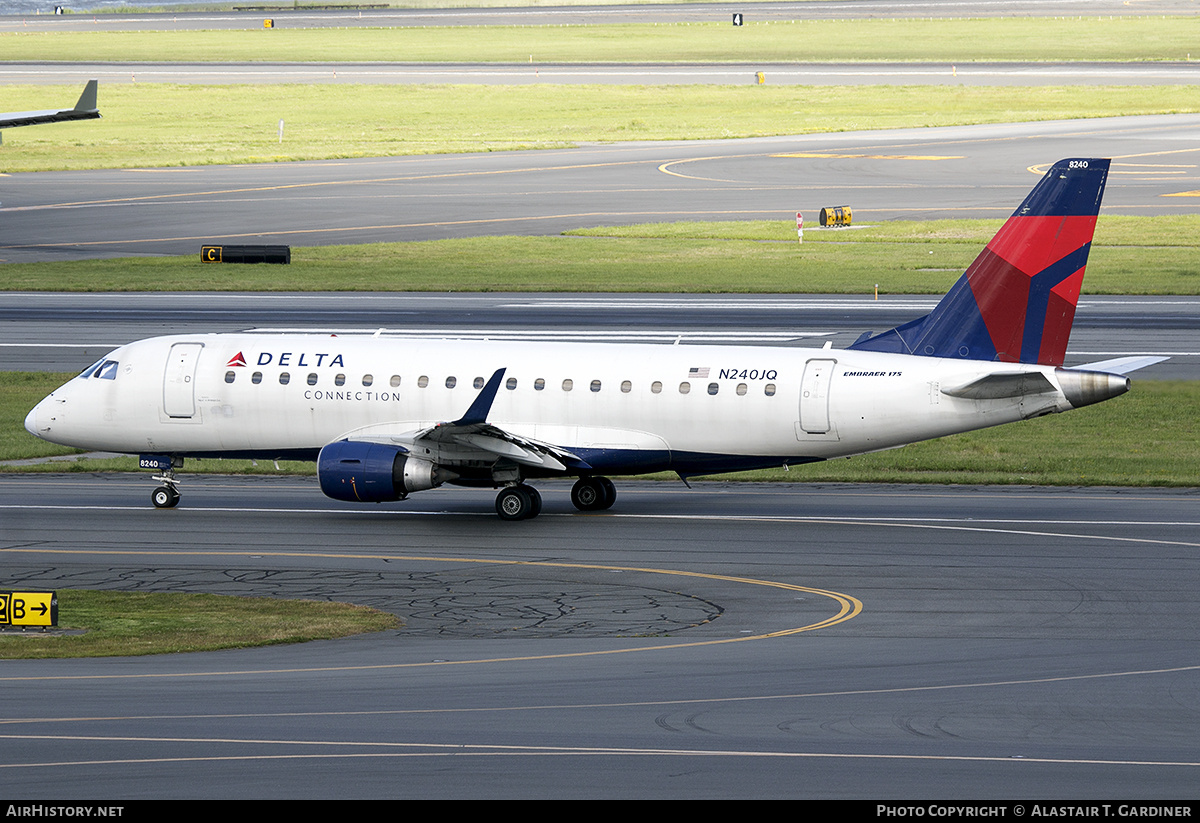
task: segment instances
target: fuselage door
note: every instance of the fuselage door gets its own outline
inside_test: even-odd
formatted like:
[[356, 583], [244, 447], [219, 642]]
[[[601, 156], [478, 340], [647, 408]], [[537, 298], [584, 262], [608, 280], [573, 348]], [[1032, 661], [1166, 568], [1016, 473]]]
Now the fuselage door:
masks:
[[828, 434], [831, 430], [829, 407], [829, 391], [831, 378], [836, 359], [813, 359], [806, 362], [802, 381], [799, 408], [799, 424], [797, 434]]
[[203, 343], [177, 343], [171, 346], [164, 373], [163, 398], [163, 411], [169, 418], [191, 418], [195, 413], [195, 376], [199, 353], [203, 347]]

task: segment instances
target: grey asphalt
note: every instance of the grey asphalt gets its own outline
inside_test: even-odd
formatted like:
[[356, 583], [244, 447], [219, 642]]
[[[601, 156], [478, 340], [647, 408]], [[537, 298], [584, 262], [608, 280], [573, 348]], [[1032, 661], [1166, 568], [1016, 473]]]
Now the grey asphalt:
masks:
[[1194, 214], [1200, 195], [1200, 115], [1134, 117], [685, 142], [631, 142], [557, 150], [382, 158], [236, 166], [204, 166], [143, 171], [129, 169], [18, 174], [0, 178], [0, 262], [18, 262], [153, 254], [198, 254], [203, 243], [284, 243], [296, 246], [397, 241], [508, 234], [547, 235], [578, 227], [681, 220], [794, 219], [799, 210], [812, 226], [821, 207], [850, 204], [859, 223], [899, 218], [1002, 217], [1011, 214], [1050, 163], [1063, 157], [1112, 156], [1114, 163], [1102, 214]]
[[16, 586], [297, 596], [367, 603], [402, 615], [407, 629], [298, 646], [130, 659], [9, 661], [0, 672], [6, 695], [0, 762], [9, 799], [486, 797], [1159, 799], [1195, 796], [1197, 722], [1196, 490], [844, 486], [620, 483], [618, 506], [607, 517], [573, 514], [563, 484], [545, 484], [545, 511], [537, 521], [500, 524], [487, 491], [435, 490], [400, 504], [359, 509], [324, 500], [311, 479], [189, 478], [180, 509], [160, 512], [149, 507], [149, 477], [0, 475], [6, 582]]
[[[276, 27], [326, 28], [416, 26], [565, 25], [644, 23], [732, 22], [732, 13], [741, 12], [744, 23], [825, 19], [1097, 16], [1191, 16], [1196, 8], [1189, 0], [1141, 0], [1135, 4], [1122, 0], [916, 0], [893, 2], [886, 0], [838, 0], [834, 2], [760, 2], [574, 6], [542, 6], [507, 8], [387, 9], [296, 10], [292, 8], [212, 12], [164, 11], [160, 12], [87, 14], [89, 8], [137, 5], [140, 0], [82, 0], [57, 4], [79, 13], [60, 15], [48, 14], [56, 3], [33, 0], [8, 0], [0, 8], [0, 31], [167, 30], [262, 29], [264, 18], [272, 18]], [[248, 6], [290, 5], [277, 0], [243, 5]], [[170, 5], [151, 0], [154, 6]]]
[[[4, 584], [349, 599], [400, 613], [405, 630], [298, 646], [133, 659], [7, 662], [4, 667], [4, 796], [15, 799], [483, 797], [1189, 798], [1197, 782], [1196, 490], [842, 486], [619, 483], [619, 503], [609, 516], [576, 515], [561, 484], [544, 484], [545, 513], [534, 522], [499, 524], [489, 491], [435, 490], [398, 505], [355, 509], [322, 498], [312, 479], [186, 477], [179, 510], [152, 510], [149, 477], [0, 475]], [[0, 259], [197, 252], [202, 230], [310, 243], [556, 231], [579, 224], [641, 222], [653, 215], [782, 216], [848, 199], [874, 219], [902, 216], [1006, 216], [1037, 178], [1027, 167], [1084, 154], [1116, 157], [1105, 213], [1192, 213], [1196, 178], [1196, 118], [1130, 120], [700, 144], [639, 144], [561, 152], [177, 171], [148, 180], [134, 171], [0, 179]], [[0, 310], [0, 358], [55, 363], [88, 356], [87, 348], [182, 328], [358, 324], [406, 330], [502, 328], [510, 334], [628, 334], [829, 335], [839, 347], [864, 323], [877, 326], [920, 314], [929, 298], [895, 298], [878, 307], [843, 298], [680, 298], [663, 307], [610, 296], [390, 296], [386, 306], [327, 301], [328, 296], [8, 296]], [[1174, 347], [1189, 351], [1195, 338], [1196, 300], [1083, 299], [1071, 354]], [[897, 5], [901, 13], [947, 14], [947, 3]], [[797, 150], [834, 157], [780, 158]], [[898, 160], [920, 154], [959, 160]]]

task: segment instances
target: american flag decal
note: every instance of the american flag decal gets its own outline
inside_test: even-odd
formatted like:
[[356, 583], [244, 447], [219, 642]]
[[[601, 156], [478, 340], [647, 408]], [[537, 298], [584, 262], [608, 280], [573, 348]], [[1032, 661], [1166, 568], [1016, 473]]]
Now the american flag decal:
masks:
[[693, 367], [689, 369], [689, 378], [708, 378], [710, 369], [708, 367]]

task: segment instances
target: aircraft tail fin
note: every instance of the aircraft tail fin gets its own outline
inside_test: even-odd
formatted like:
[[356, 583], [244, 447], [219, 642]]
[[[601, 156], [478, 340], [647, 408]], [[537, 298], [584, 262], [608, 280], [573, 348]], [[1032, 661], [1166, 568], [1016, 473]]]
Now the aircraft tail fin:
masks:
[[930, 314], [884, 333], [856, 341], [850, 349], [953, 358], [1062, 366], [1110, 164], [1110, 159], [1065, 159], [1055, 163], [966, 271]]

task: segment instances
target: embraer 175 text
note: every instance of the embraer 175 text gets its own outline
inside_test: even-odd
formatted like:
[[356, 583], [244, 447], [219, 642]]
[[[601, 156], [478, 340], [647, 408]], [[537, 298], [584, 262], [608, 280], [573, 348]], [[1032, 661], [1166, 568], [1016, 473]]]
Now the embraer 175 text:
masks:
[[743, 346], [495, 342], [241, 333], [158, 337], [122, 346], [38, 403], [24, 421], [28, 431], [45, 440], [81, 448], [141, 454], [141, 466], [160, 470], [152, 502], [168, 509], [180, 500], [175, 472], [186, 457], [315, 458], [322, 492], [341, 501], [391, 502], [446, 483], [499, 488], [495, 510], [508, 521], [536, 517], [542, 497], [527, 481], [574, 475], [571, 502], [581, 511], [609, 509], [616, 499], [610, 476], [673, 470], [681, 477], [800, 464], [898, 447], [904, 444], [1078, 408], [1120, 395], [1130, 388], [1126, 373], [1164, 358], [1128, 357], [1079, 368], [1062, 367], [1109, 165], [1108, 159], [1070, 159], [1054, 165], [931, 314], [881, 334], [864, 336], [846, 350]]

